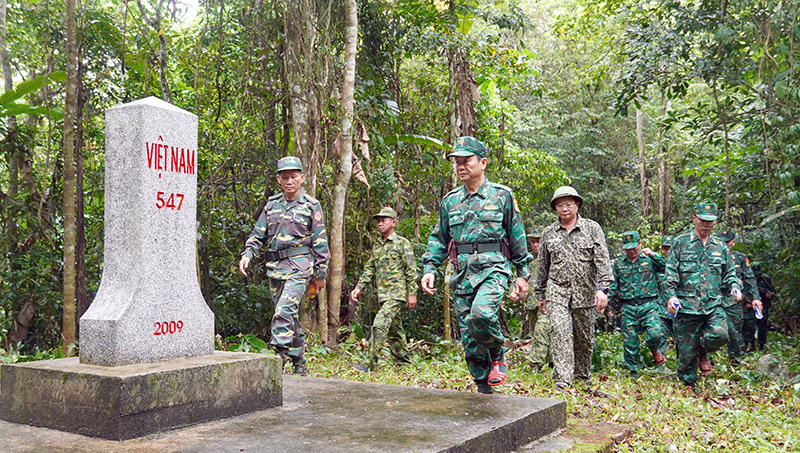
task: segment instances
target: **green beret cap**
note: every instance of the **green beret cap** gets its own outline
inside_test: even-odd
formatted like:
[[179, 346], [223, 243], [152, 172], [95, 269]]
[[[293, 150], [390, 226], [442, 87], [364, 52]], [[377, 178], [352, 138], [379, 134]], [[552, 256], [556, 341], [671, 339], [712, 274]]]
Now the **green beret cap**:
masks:
[[640, 239], [640, 234], [636, 231], [628, 231], [624, 233], [622, 238], [623, 242], [622, 248], [626, 250], [634, 248], [639, 245]]
[[466, 157], [474, 155], [478, 156], [480, 158], [486, 158], [488, 153], [488, 148], [476, 138], [467, 136], [463, 136], [458, 138], [452, 152], [447, 156], [448, 158], [455, 157]]
[[694, 212], [697, 217], [703, 220], [708, 221], [712, 221], [717, 220], [719, 214], [717, 206], [715, 203], [710, 203], [703, 202], [697, 203], [694, 207]]
[[277, 173], [285, 170], [296, 170], [303, 171], [302, 164], [299, 158], [292, 156], [288, 156], [278, 160]]

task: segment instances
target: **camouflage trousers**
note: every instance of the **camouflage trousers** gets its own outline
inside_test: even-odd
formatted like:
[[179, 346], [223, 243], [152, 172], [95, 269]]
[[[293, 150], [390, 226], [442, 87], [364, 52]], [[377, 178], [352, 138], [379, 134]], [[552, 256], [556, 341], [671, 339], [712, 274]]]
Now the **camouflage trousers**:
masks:
[[742, 326], [743, 344], [743, 349], [755, 349], [756, 331], [756, 322], [755, 313], [752, 308], [743, 307], [743, 322]]
[[389, 350], [396, 363], [401, 364], [409, 363], [407, 343], [400, 313], [406, 302], [402, 300], [386, 300], [382, 305], [375, 318], [371, 329], [370, 344], [367, 359], [361, 365], [368, 369], [373, 370], [377, 367], [384, 345], [388, 342]]
[[550, 324], [548, 316], [543, 313], [539, 313], [535, 324], [530, 352], [531, 363], [535, 368], [540, 369], [551, 362], [550, 341]]
[[554, 368], [554, 380], [556, 384], [572, 385], [574, 377], [585, 381], [589, 379], [592, 356], [594, 348], [594, 325], [596, 314], [595, 307], [578, 308], [547, 302], [547, 315], [551, 324], [550, 338], [551, 342], [551, 351]]
[[664, 349], [666, 344], [666, 338], [659, 319], [657, 301], [654, 300], [637, 305], [625, 303], [622, 307], [622, 316], [623, 354], [625, 366], [632, 372], [642, 368], [642, 360], [640, 350], [640, 342], [639, 335], [644, 334], [644, 341], [648, 348], [654, 355]]
[[469, 371], [477, 383], [486, 383], [492, 367], [492, 361], [504, 359], [503, 346], [505, 340], [501, 330], [498, 313], [505, 292], [508, 287], [509, 281], [507, 276], [498, 272], [494, 272], [480, 284], [474, 293], [466, 295], [455, 295], [454, 300], [454, 306], [461, 333], [461, 340]]
[[724, 308], [726, 315], [726, 320], [728, 327], [728, 344], [727, 349], [730, 360], [734, 363], [740, 362], [744, 352], [744, 340], [742, 332], [743, 318], [742, 303], [737, 303]]
[[269, 283], [273, 301], [275, 305], [275, 311], [271, 325], [271, 332], [272, 336], [270, 344], [279, 352], [284, 352], [291, 358], [301, 358], [303, 354], [303, 348], [305, 344], [305, 337], [298, 317], [300, 302], [308, 287], [310, 277], [299, 277], [295, 275], [291, 275], [285, 280], [270, 278]]
[[666, 356], [666, 350], [669, 342], [669, 338], [675, 338], [674, 334], [673, 325], [673, 318], [668, 316], [663, 316], [659, 315], [659, 320], [664, 338], [661, 348], [657, 351]]
[[725, 346], [728, 341], [728, 329], [725, 310], [719, 305], [709, 315], [692, 315], [679, 312], [674, 320], [674, 328], [676, 344], [678, 349], [678, 365], [677, 374], [680, 381], [687, 385], [693, 385], [697, 380], [698, 355], [701, 349], [708, 353], [715, 351]]

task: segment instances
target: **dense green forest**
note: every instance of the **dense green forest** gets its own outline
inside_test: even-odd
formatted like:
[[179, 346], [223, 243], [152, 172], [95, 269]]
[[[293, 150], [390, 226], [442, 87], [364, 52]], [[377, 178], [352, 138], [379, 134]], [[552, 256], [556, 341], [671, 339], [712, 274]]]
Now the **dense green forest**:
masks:
[[[104, 195], [104, 110], [148, 96], [157, 96], [199, 116], [198, 269], [203, 294], [216, 315], [218, 333], [224, 337], [246, 332], [268, 338], [271, 310], [265, 274], [256, 265], [247, 279], [236, 272], [240, 251], [267, 197], [280, 189], [274, 176], [276, 159], [289, 154], [300, 156], [307, 169], [307, 191], [317, 196], [325, 209], [335, 254], [327, 291], [304, 306], [304, 324], [330, 345], [353, 329], [369, 324], [375, 308], [369, 300], [354, 308], [347, 299], [377, 233], [370, 219], [383, 205], [391, 205], [402, 215], [397, 231], [411, 240], [420, 256], [436, 219], [441, 197], [453, 186], [450, 164], [443, 157], [457, 135], [475, 135], [490, 147], [488, 178], [514, 188], [529, 231], [556, 220], [547, 203], [555, 187], [569, 182], [586, 199], [581, 214], [602, 224], [613, 255], [619, 253], [619, 234], [637, 228], [649, 247], [658, 245], [661, 235], [687, 231], [694, 202], [714, 201], [724, 209], [718, 227], [735, 229], [739, 248], [772, 275], [780, 294], [772, 313], [774, 327], [792, 332], [800, 315], [800, 161], [800, 93], [798, 1], [790, 1], [486, 0], [280, 0], [203, 0], [196, 6], [177, 0], [0, 1], [0, 61], [5, 86], [0, 101], [0, 250], [0, 338], [5, 349], [51, 349], [74, 340], [74, 323], [95, 296], [102, 274]], [[440, 292], [421, 298], [419, 308], [403, 315], [410, 337], [436, 341], [451, 335]], [[348, 51], [348, 14], [358, 12], [354, 88], [347, 89]], [[505, 317], [511, 337], [522, 335], [523, 307], [507, 303]]]

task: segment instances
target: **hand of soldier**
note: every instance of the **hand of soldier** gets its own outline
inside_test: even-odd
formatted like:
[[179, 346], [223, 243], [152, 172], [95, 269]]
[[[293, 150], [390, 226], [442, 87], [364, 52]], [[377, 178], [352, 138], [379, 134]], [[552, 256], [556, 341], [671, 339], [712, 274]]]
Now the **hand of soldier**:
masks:
[[528, 290], [528, 282], [524, 278], [518, 277], [515, 281], [515, 288], [513, 292], [509, 296], [510, 299], [514, 301], [524, 300], [527, 296]]
[[756, 299], [752, 301], [752, 305], [755, 309], [756, 306], [763, 314], [763, 305], [761, 301]]
[[241, 259], [239, 263], [239, 269], [241, 273], [245, 276], [247, 276], [246, 270], [250, 263], [251, 259], [245, 255], [241, 257]]
[[326, 280], [324, 279], [312, 279], [312, 283], [316, 288], [318, 294], [326, 285]]
[[435, 280], [435, 276], [431, 273], [426, 273], [422, 278], [420, 283], [421, 283], [422, 290], [428, 294], [433, 294], [436, 292], [436, 288], [434, 286]]
[[359, 288], [355, 288], [350, 292], [350, 296], [352, 300], [358, 302], [358, 298], [361, 292]]
[[641, 252], [650, 257], [654, 256], [654, 252], [651, 249], [647, 248], [643, 248], [641, 251]]
[[741, 290], [735, 289], [734, 288], [731, 292], [731, 295], [734, 296], [734, 300], [737, 302], [741, 301], [742, 299], [742, 294]]
[[602, 314], [608, 304], [608, 299], [606, 293], [598, 290], [595, 296], [594, 303], [597, 309], [598, 313]]
[[409, 295], [407, 298], [407, 308], [409, 309], [413, 309], [416, 307], [417, 303], [417, 299], [416, 295]]
[[545, 313], [546, 309], [546, 302], [545, 300], [541, 300], [536, 302], [539, 310], [541, 313]]
[[[669, 313], [674, 316], [678, 314], [677, 313], [680, 307], [680, 303], [678, 298], [677, 297], [673, 297], [668, 300], [667, 308]], [[677, 302], [677, 307], [676, 305]]]

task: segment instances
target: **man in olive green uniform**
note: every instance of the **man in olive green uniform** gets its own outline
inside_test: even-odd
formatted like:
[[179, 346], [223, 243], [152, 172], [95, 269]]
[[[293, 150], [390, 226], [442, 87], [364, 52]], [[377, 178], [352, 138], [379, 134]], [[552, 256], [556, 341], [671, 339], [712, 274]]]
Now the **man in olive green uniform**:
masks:
[[454, 158], [457, 175], [464, 185], [449, 192], [442, 201], [439, 219], [429, 239], [426, 252], [423, 256], [424, 275], [421, 281], [422, 289], [429, 294], [435, 293], [435, 270], [448, 255], [456, 268], [449, 284], [454, 293], [454, 306], [458, 320], [467, 364], [480, 393], [493, 393], [492, 387], [503, 383], [507, 376], [508, 365], [504, 356], [504, 338], [498, 316], [503, 296], [514, 276], [512, 266], [516, 274], [510, 298], [516, 302], [527, 298], [529, 270], [527, 265], [531, 258], [527, 251], [524, 228], [517, 203], [511, 189], [488, 181], [485, 176], [487, 147], [474, 137], [459, 137], [449, 158]]
[[[736, 243], [734, 231], [725, 228], [717, 236], [726, 244], [733, 259], [736, 275], [743, 287], [743, 299], [752, 306], [761, 306], [756, 283], [749, 261], [743, 253], [731, 249]], [[744, 352], [744, 339], [742, 333], [744, 303], [735, 301], [733, 297], [728, 297], [723, 307], [725, 311], [729, 337], [728, 346], [728, 355], [733, 365], [739, 365]]]
[[[749, 311], [754, 321], [757, 328], [757, 337], [759, 350], [763, 350], [767, 337], [769, 312], [772, 304], [773, 299], [777, 296], [777, 292], [769, 275], [762, 273], [760, 262], [754, 262], [752, 268], [757, 284], [758, 291], [763, 305], [760, 308], [762, 315], [761, 319], [756, 318], [752, 306]], [[745, 339], [752, 343], [752, 332], [750, 337]]]
[[305, 178], [300, 160], [296, 157], [284, 157], [278, 161], [277, 178], [283, 192], [269, 198], [245, 246], [239, 265], [240, 272], [247, 277], [246, 269], [262, 247], [267, 247], [265, 252], [267, 273], [275, 310], [272, 323], [270, 344], [285, 361], [288, 356], [291, 360], [294, 374], [308, 375], [303, 354], [305, 339], [298, 316], [300, 301], [311, 283], [318, 289], [324, 287], [327, 274], [327, 262], [330, 256], [321, 205], [317, 200], [305, 193], [301, 186]]
[[648, 248], [642, 249], [640, 236], [637, 231], [628, 231], [623, 234], [623, 249], [626, 253], [614, 260], [612, 268], [614, 279], [610, 287], [609, 298], [620, 300], [622, 307], [622, 328], [624, 355], [624, 362], [633, 377], [637, 377], [642, 366], [639, 335], [645, 333], [645, 342], [652, 353], [656, 367], [660, 370], [665, 359], [661, 351], [666, 340], [658, 316], [658, 298], [659, 292], [657, 274], [664, 271], [666, 259]]
[[[668, 298], [666, 297], [665, 282], [665, 269], [658, 273], [659, 295], [658, 306], [659, 318], [664, 336], [664, 341], [662, 347], [659, 351], [662, 355], [666, 355], [666, 351], [670, 337], [674, 339], [673, 323], [673, 319], [669, 314], [667, 308]], [[667, 235], [662, 237], [661, 246], [661, 252], [665, 262], [669, 256], [671, 247], [675, 236]], [[677, 355], [677, 347], [676, 352]]]
[[554, 380], [557, 387], [565, 388], [573, 384], [573, 377], [588, 384], [594, 343], [595, 310], [602, 314], [607, 305], [607, 296], [613, 277], [604, 233], [597, 223], [577, 214], [583, 201], [573, 187], [565, 186], [556, 190], [550, 204], [558, 216], [558, 220], [544, 229], [537, 261], [535, 291], [540, 311], [547, 314], [551, 325], [551, 351], [554, 368]]
[[737, 301], [741, 300], [741, 284], [736, 276], [733, 260], [725, 244], [711, 235], [718, 216], [717, 206], [713, 203], [697, 203], [694, 208], [695, 214], [692, 218], [695, 228], [691, 233], [680, 235], [675, 239], [666, 265], [665, 282], [669, 313], [675, 315], [674, 330], [678, 350], [678, 378], [692, 390], [697, 378], [698, 365], [703, 374], [709, 374], [712, 368], [707, 354], [724, 346], [728, 341], [728, 328], [724, 308], [726, 294], [731, 294]]
[[381, 237], [373, 245], [371, 255], [357, 284], [349, 295], [357, 302], [362, 291], [375, 277], [379, 303], [381, 307], [373, 321], [369, 352], [366, 360], [354, 368], [360, 371], [371, 371], [377, 367], [383, 345], [388, 341], [390, 352], [397, 364], [405, 364], [409, 362], [407, 344], [400, 314], [403, 305], [412, 310], [416, 305], [417, 301], [416, 293], [418, 276], [414, 252], [410, 242], [396, 233], [397, 217], [396, 211], [390, 207], [384, 207], [375, 217]]
[[[535, 300], [528, 304], [529, 318], [531, 322], [533, 332], [530, 353], [531, 364], [535, 370], [540, 371], [551, 362], [550, 343], [550, 323], [547, 315], [538, 311], [538, 305]], [[529, 235], [529, 248], [534, 259], [531, 263], [531, 267], [535, 272], [535, 261], [538, 256], [541, 239], [541, 233], [537, 232]], [[530, 299], [535, 299], [531, 295]]]

